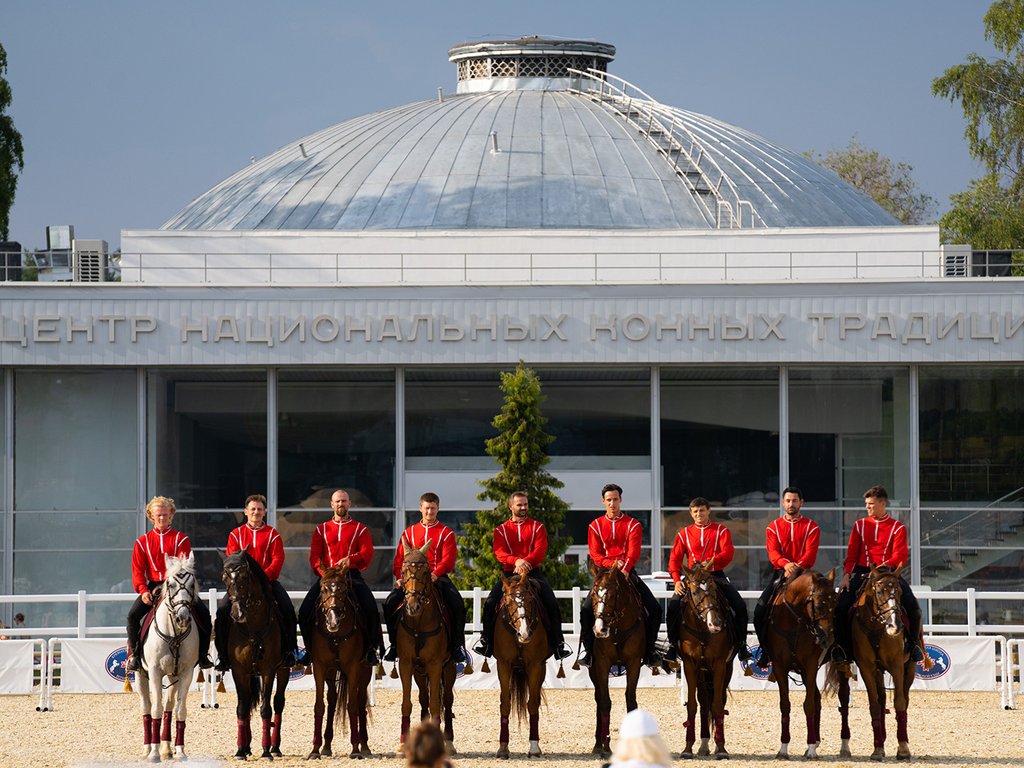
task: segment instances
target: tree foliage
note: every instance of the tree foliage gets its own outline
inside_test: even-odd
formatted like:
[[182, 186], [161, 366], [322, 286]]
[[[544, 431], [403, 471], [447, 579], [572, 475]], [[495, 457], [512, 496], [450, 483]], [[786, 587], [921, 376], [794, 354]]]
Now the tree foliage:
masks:
[[997, 177], [991, 174], [972, 182], [966, 191], [951, 196], [952, 208], [939, 220], [943, 242], [971, 244], [975, 249], [1012, 249], [1024, 246], [1024, 209], [1008, 190], [1001, 185]]
[[22, 139], [7, 111], [12, 101], [12, 91], [6, 79], [7, 57], [5, 49], [0, 43], [0, 240], [7, 240], [9, 236], [9, 214], [14, 202], [19, 172], [24, 168], [23, 148]]
[[965, 135], [971, 155], [984, 164], [990, 174], [1000, 179], [1016, 200], [1024, 199], [1024, 69], [1024, 0], [995, 0], [984, 17], [985, 36], [1005, 58], [989, 60], [975, 53], [969, 54], [965, 63], [953, 66], [932, 82], [933, 94], [960, 104], [967, 120]]
[[500, 387], [505, 396], [503, 406], [491, 423], [500, 433], [486, 442], [487, 453], [496, 459], [502, 469], [497, 475], [480, 482], [484, 489], [478, 495], [478, 500], [493, 502], [493, 507], [478, 511], [476, 521], [467, 525], [465, 534], [459, 538], [459, 565], [452, 579], [460, 589], [491, 585], [498, 580], [501, 569], [493, 553], [493, 529], [509, 518], [508, 499], [514, 491], [525, 491], [529, 496], [530, 516], [544, 524], [548, 533], [548, 553], [542, 570], [554, 589], [564, 589], [587, 584], [585, 575], [575, 565], [561, 561], [561, 557], [571, 543], [571, 538], [557, 535], [564, 525], [569, 506], [554, 491], [564, 485], [544, 469], [550, 460], [544, 449], [555, 439], [544, 430], [547, 420], [540, 411], [544, 398], [540, 381], [536, 373], [521, 362], [514, 371], [502, 372]]
[[912, 176], [913, 167], [905, 162], [896, 162], [878, 152], [864, 147], [853, 136], [846, 148], [829, 150], [826, 154], [804, 153], [808, 158], [830, 169], [845, 181], [865, 193], [903, 224], [921, 224], [926, 222], [934, 208], [935, 202], [932, 197], [919, 191], [918, 187]]

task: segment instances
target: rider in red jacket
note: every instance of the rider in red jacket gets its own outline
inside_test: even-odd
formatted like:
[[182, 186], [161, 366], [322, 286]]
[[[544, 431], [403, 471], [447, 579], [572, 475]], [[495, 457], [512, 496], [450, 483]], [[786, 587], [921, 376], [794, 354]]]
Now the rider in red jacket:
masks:
[[768, 524], [766, 531], [766, 545], [770, 561], [774, 569], [773, 577], [762, 593], [754, 610], [753, 621], [760, 649], [756, 664], [766, 670], [771, 662], [764, 644], [770, 602], [777, 589], [788, 579], [814, 567], [820, 540], [820, 529], [817, 523], [800, 513], [804, 501], [801, 490], [792, 486], [784, 489], [781, 501], [784, 514]]
[[[638, 520], [621, 513], [622, 488], [615, 484], [607, 484], [602, 489], [602, 501], [606, 510], [605, 514], [592, 521], [588, 529], [588, 547], [591, 560], [597, 567], [606, 568], [617, 565], [638, 592], [646, 612], [645, 631], [646, 646], [643, 663], [653, 668], [661, 665], [662, 660], [655, 647], [662, 618], [661, 606], [645, 583], [636, 575], [635, 566], [640, 557], [642, 529]], [[584, 652], [579, 662], [583, 667], [591, 664], [594, 638], [594, 617], [592, 596], [589, 592], [582, 605], [580, 618], [581, 636]]]
[[[226, 549], [227, 556], [244, 550], [260, 565], [269, 580], [272, 595], [279, 609], [281, 621], [282, 647], [287, 665], [295, 664], [296, 658], [296, 614], [291, 600], [279, 580], [285, 557], [283, 543], [279, 534], [274, 528], [266, 523], [266, 496], [255, 494], [246, 499], [244, 511], [247, 522], [233, 530], [229, 536]], [[217, 670], [226, 671], [230, 668], [227, 650], [228, 636], [230, 625], [230, 602], [225, 594], [218, 605], [214, 627], [215, 644], [218, 655]]]
[[[541, 570], [548, 548], [547, 528], [542, 523], [529, 517], [529, 500], [526, 491], [517, 491], [511, 495], [508, 504], [511, 518], [494, 529], [492, 548], [496, 559], [501, 566], [506, 578], [516, 575], [532, 579], [536, 587], [538, 596], [548, 615], [547, 633], [549, 640], [549, 654], [561, 660], [572, 654], [564, 642], [561, 616], [552, 588]], [[493, 656], [493, 640], [498, 606], [503, 594], [503, 583], [499, 580], [493, 587], [483, 606], [481, 640], [475, 651], [485, 656]]]
[[464, 601], [448, 576], [454, 569], [457, 557], [456, 536], [452, 530], [438, 520], [439, 497], [430, 491], [420, 497], [421, 520], [405, 529], [397, 548], [393, 566], [395, 586], [384, 602], [384, 613], [390, 644], [384, 660], [393, 661], [397, 658], [396, 633], [400, 610], [404, 599], [404, 590], [401, 584], [401, 573], [407, 548], [421, 548], [429, 542], [429, 547], [426, 554], [430, 568], [431, 578], [448, 611], [452, 631], [449, 640], [449, 652], [456, 662], [467, 663], [468, 657], [464, 650], [466, 615]]
[[[146, 516], [153, 524], [153, 529], [137, 539], [132, 551], [132, 576], [133, 588], [139, 596], [130, 608], [127, 619], [128, 655], [126, 670], [137, 671], [141, 668], [140, 634], [142, 621], [154, 605], [153, 591], [163, 583], [166, 573], [166, 556], [185, 558], [192, 552], [188, 536], [171, 528], [171, 523], [176, 510], [173, 499], [155, 495], [146, 506]], [[212, 665], [208, 655], [210, 638], [212, 630], [209, 610], [205, 602], [198, 598], [192, 603], [199, 637], [199, 666], [209, 669]]]

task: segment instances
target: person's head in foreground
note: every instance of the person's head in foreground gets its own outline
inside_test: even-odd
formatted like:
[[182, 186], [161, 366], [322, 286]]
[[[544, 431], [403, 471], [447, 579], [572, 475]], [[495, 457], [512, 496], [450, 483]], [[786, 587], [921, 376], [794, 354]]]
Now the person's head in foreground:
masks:
[[619, 730], [619, 738], [614, 748], [611, 763], [614, 768], [653, 768], [668, 767], [672, 765], [670, 752], [660, 734], [657, 722], [648, 712], [637, 709], [625, 714]]
[[408, 735], [405, 746], [405, 753], [409, 768], [439, 768], [450, 765], [447, 759], [446, 743], [443, 733], [437, 724], [428, 719], [412, 727]]

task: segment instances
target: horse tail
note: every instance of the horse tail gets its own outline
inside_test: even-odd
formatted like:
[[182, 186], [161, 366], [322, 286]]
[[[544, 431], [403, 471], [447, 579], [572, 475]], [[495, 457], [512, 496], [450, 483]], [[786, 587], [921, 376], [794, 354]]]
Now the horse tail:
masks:
[[343, 672], [337, 671], [334, 683], [336, 696], [335, 724], [341, 733], [345, 733], [347, 726], [348, 703], [347, 699], [348, 693], [348, 680], [347, 675]]
[[519, 725], [528, 717], [528, 697], [529, 691], [527, 671], [524, 664], [514, 664], [511, 669], [511, 673], [509, 682], [511, 690], [511, 706], [517, 717]]
[[829, 696], [836, 695], [839, 689], [841, 674], [839, 670], [838, 665], [831, 661], [825, 663], [825, 675], [821, 694]]
[[250, 675], [249, 679], [250, 695], [250, 711], [255, 712], [260, 709], [261, 704], [262, 692], [261, 678], [257, 675]]

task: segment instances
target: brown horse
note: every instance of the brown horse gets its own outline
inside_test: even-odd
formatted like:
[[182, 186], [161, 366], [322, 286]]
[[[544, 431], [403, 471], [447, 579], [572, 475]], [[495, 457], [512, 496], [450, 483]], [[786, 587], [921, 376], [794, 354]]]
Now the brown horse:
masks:
[[[313, 747], [307, 759], [317, 759], [321, 756], [331, 756], [335, 719], [340, 720], [343, 729], [347, 718], [350, 731], [351, 757], [359, 759], [370, 754], [367, 729], [368, 709], [368, 689], [373, 669], [363, 663], [367, 650], [365, 646], [365, 622], [353, 593], [349, 568], [345, 565], [327, 569], [322, 576], [320, 597], [317, 604], [315, 628], [310, 643], [315, 684], [314, 728]], [[325, 723], [324, 684], [327, 684]]]
[[421, 548], [406, 547], [401, 573], [401, 582], [404, 593], [402, 613], [397, 626], [396, 643], [403, 694], [399, 753], [404, 755], [404, 746], [409, 730], [412, 710], [411, 687], [414, 678], [419, 691], [420, 715], [421, 720], [428, 716], [437, 723], [444, 722], [444, 732], [449, 754], [455, 754], [452, 711], [456, 666], [449, 654], [448, 630], [445, 626], [441, 596], [432, 580], [427, 554], [430, 544], [430, 540]]
[[637, 708], [636, 690], [646, 643], [646, 632], [640, 595], [628, 581], [628, 577], [616, 567], [600, 568], [591, 564], [590, 569], [595, 579], [590, 593], [595, 617], [593, 659], [588, 673], [594, 686], [596, 706], [595, 744], [592, 751], [604, 759], [610, 756], [610, 724], [611, 702], [609, 691], [609, 673], [613, 665], [624, 665], [626, 673], [625, 697], [627, 712]]
[[834, 567], [826, 576], [812, 570], [803, 571], [783, 582], [771, 600], [764, 642], [772, 663], [772, 674], [768, 677], [778, 684], [781, 720], [781, 745], [777, 757], [787, 759], [790, 739], [790, 701], [788, 672], [799, 673], [806, 690], [804, 709], [807, 728], [807, 749], [804, 756], [809, 759], [816, 759], [820, 736], [821, 696], [817, 683], [817, 673], [834, 641], [834, 615], [837, 595], [834, 587], [835, 571]]
[[529, 718], [529, 758], [543, 755], [539, 745], [539, 710], [543, 696], [542, 687], [546, 676], [548, 648], [547, 630], [542, 619], [543, 611], [534, 583], [526, 576], [515, 575], [508, 579], [502, 573], [503, 601], [495, 629], [494, 650], [501, 691], [499, 748], [496, 757], [509, 759], [509, 718], [511, 710], [515, 709], [520, 725], [527, 714]]
[[281, 756], [281, 728], [286, 689], [290, 670], [285, 666], [280, 627], [281, 619], [273, 598], [269, 582], [262, 568], [246, 551], [229, 555], [224, 561], [222, 575], [230, 605], [231, 624], [228, 633], [228, 656], [237, 694], [237, 750], [235, 757], [242, 759], [251, 754], [251, 715], [259, 706], [262, 722], [262, 737], [263, 757]]
[[713, 722], [716, 759], [729, 758], [725, 748], [724, 721], [726, 698], [732, 674], [735, 643], [726, 620], [728, 611], [719, 593], [708, 563], [698, 563], [693, 568], [683, 567], [681, 580], [683, 587], [678, 653], [682, 663], [687, 686], [687, 712], [685, 746], [681, 754], [682, 758], [692, 758], [698, 703], [700, 708], [701, 743], [697, 755], [710, 755], [709, 742]]
[[[902, 568], [894, 570], [872, 567], [855, 602], [851, 620], [853, 655], [868, 694], [874, 741], [873, 761], [884, 759], [886, 699], [884, 673], [888, 672], [892, 679], [898, 744], [897, 759], [903, 760], [911, 758], [907, 725], [907, 714], [910, 688], [915, 678], [915, 664], [906, 649], [906, 628], [901, 607], [902, 592], [899, 577]], [[848, 679], [840, 675], [839, 692], [841, 720], [842, 756], [850, 756], [848, 715], [850, 688]]]

